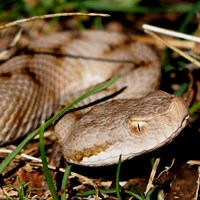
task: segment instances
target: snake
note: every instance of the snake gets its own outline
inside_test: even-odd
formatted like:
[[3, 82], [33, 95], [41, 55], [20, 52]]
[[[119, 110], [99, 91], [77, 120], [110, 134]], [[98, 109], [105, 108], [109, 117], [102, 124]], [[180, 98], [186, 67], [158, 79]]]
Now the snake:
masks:
[[156, 149], [167, 144], [175, 138], [187, 124], [189, 116], [188, 108], [185, 102], [180, 98], [163, 91], [159, 90], [161, 71], [160, 59], [152, 48], [140, 42], [135, 41], [132, 35], [108, 31], [86, 30], [84, 31], [67, 31], [41, 37], [29, 42], [29, 44], [7, 60], [1, 63], [0, 70], [0, 146], [11, 143], [20, 138], [25, 136], [40, 125], [42, 120], [47, 120], [64, 105], [66, 105], [89, 89], [94, 87], [117, 75], [121, 78], [108, 88], [85, 100], [79, 105], [82, 109], [76, 109], [68, 113], [57, 122], [54, 128], [54, 133], [61, 148], [65, 159], [69, 162], [87, 166], [100, 166], [116, 164], [121, 154], [122, 161], [130, 159]]

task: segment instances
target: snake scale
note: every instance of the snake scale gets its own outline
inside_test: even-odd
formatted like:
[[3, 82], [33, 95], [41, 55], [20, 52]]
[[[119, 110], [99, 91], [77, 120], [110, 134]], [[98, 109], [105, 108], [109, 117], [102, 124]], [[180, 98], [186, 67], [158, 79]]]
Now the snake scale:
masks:
[[96, 99], [90, 98], [86, 103], [117, 93], [113, 98], [87, 109], [83, 109], [68, 113], [55, 125], [55, 133], [58, 140], [62, 147], [64, 156], [67, 161], [81, 165], [94, 166], [109, 165], [117, 163], [119, 155], [122, 154], [122, 161], [131, 158], [153, 150], [170, 142], [186, 125], [189, 113], [186, 104], [179, 98], [162, 91], [155, 91], [159, 86], [159, 81], [161, 73], [160, 61], [154, 51], [149, 47], [144, 44], [136, 42], [128, 35], [118, 33], [102, 31], [68, 31], [70, 32], [57, 33], [50, 36], [42, 37], [30, 42], [25, 50], [1, 64], [0, 69], [0, 145], [10, 143], [19, 138], [26, 135], [40, 125], [41, 121], [50, 118], [59, 108], [77, 97], [84, 92], [116, 75], [120, 75], [121, 78], [113, 85], [104, 91], [96, 95]]

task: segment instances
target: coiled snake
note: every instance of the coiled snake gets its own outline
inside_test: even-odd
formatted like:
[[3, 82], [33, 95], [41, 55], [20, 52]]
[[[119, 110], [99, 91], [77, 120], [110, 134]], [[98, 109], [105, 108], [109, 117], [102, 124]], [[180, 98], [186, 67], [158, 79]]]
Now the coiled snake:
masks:
[[[107, 80], [115, 75], [120, 75], [120, 80], [102, 93], [95, 95], [98, 99], [117, 92], [124, 88], [126, 88], [112, 99], [94, 106], [90, 109], [80, 110], [66, 114], [55, 126], [55, 133], [63, 149], [63, 154], [66, 160], [74, 163], [93, 166], [106, 165], [117, 163], [119, 155], [122, 154], [122, 161], [155, 149], [171, 141], [182, 129], [185, 125], [189, 115], [187, 107], [181, 99], [161, 91], [152, 92], [158, 88], [160, 75], [160, 63], [154, 51], [142, 43], [135, 42], [132, 38], [127, 35], [116, 33], [111, 33], [104, 31], [89, 31], [79, 32], [75, 31], [55, 34], [51, 36], [40, 38], [30, 43], [23, 54], [14, 57], [3, 63], [0, 67], [0, 144], [10, 143], [18, 138], [27, 134], [32, 130], [39, 126], [42, 120], [47, 119], [57, 110], [63, 105], [82, 94], [86, 90]], [[89, 101], [94, 101], [90, 97]]]

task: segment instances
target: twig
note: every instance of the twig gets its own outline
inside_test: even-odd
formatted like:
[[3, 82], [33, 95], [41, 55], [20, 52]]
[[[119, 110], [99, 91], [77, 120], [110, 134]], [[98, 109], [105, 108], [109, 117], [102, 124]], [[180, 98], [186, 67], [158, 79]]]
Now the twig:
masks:
[[146, 34], [147, 33], [159, 41], [164, 44], [169, 48], [176, 52], [180, 55], [185, 58], [199, 67], [200, 67], [200, 62], [188, 55], [184, 53], [184, 52], [177, 48], [171, 45], [166, 41], [160, 37], [156, 34], [148, 30], [145, 30]]
[[190, 35], [174, 31], [158, 27], [146, 24], [143, 24], [143, 29], [159, 33], [166, 35], [167, 35], [175, 37], [180, 38], [187, 40], [193, 41], [195, 42], [199, 42], [200, 44], [200, 37]]
[[200, 165], [200, 160], [191, 160], [187, 161], [187, 164], [190, 165]]
[[[42, 160], [32, 156], [25, 154], [21, 153], [23, 154], [19, 154], [18, 156], [31, 160], [35, 162], [42, 162]], [[13, 152], [13, 150], [4, 149], [0, 149], [0, 153], [8, 153], [8, 154]]]
[[0, 52], [0, 60], [2, 60], [7, 59], [7, 55], [9, 51], [9, 49], [10, 49], [16, 45], [20, 38], [22, 34], [23, 30], [21, 29], [20, 29], [17, 34], [16, 34], [14, 38], [11, 42], [7, 48]]
[[163, 174], [168, 172], [173, 166], [175, 162], [175, 159], [172, 159], [172, 162], [170, 166], [166, 166], [164, 170], [161, 172], [160, 173], [155, 179], [155, 180], [159, 179], [159, 177]]
[[28, 18], [18, 20], [8, 23], [5, 24], [0, 26], [0, 30], [2, 30], [19, 24], [32, 21], [39, 19], [44, 19], [56, 17], [69, 16], [96, 16], [107, 17], [111, 16], [109, 14], [97, 13], [86, 13], [76, 12], [72, 12], [70, 13], [62, 13], [48, 14], [39, 16], [35, 16]]
[[[172, 38], [166, 37], [168, 36], [163, 36], [164, 40], [166, 38], [169, 43], [174, 46], [182, 49], [189, 49], [193, 48], [194, 44], [194, 42], [190, 41], [185, 41]], [[158, 41], [155, 42], [155, 39], [150, 36], [146, 36], [145, 34], [145, 36], [137, 35], [133, 34], [135, 35], [130, 35], [130, 37], [137, 41], [149, 44], [150, 45], [159, 46], [159, 48], [163, 48], [162, 49], [166, 47], [166, 46]]]
[[[76, 177], [83, 181], [82, 185], [83, 184], [88, 184], [94, 187], [95, 189], [95, 198], [96, 200], [100, 198], [98, 198], [99, 190], [99, 189], [97, 185], [93, 180], [94, 179], [91, 179], [85, 176], [79, 174], [75, 172], [70, 172], [71, 176], [69, 177], [73, 178], [71, 177]], [[42, 162], [42, 160], [38, 158], [25, 154], [21, 153], [23, 154], [20, 154], [17, 156], [22, 157], [33, 161], [33, 163], [29, 163], [29, 164], [34, 166], [43, 167]], [[52, 165], [48, 165], [48, 168], [52, 170], [59, 170], [59, 171], [64, 173], [65, 171], [65, 169], [63, 168], [58, 168]], [[12, 151], [13, 150], [4, 149], [0, 149], [0, 153], [11, 153]]]
[[146, 196], [149, 190], [154, 187], [153, 185], [153, 181], [158, 167], [160, 160], [160, 158], [157, 158], [154, 163], [150, 176], [146, 189], [145, 194], [144, 192], [145, 196]]
[[198, 173], [197, 186], [195, 197], [195, 200], [196, 200], [200, 199], [198, 198], [199, 194], [200, 182], [200, 166], [198, 166]]

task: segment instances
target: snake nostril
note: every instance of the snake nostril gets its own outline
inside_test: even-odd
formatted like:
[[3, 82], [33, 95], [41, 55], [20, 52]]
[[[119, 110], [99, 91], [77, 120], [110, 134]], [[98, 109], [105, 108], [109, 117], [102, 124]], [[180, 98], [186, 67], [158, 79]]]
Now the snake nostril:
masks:
[[175, 97], [173, 101], [172, 102], [171, 107], [171, 111], [172, 109], [174, 113], [176, 113], [177, 118], [178, 116], [178, 120], [181, 120], [181, 117], [183, 120], [186, 116], [190, 115], [189, 114], [188, 108], [185, 102], [179, 97]]

